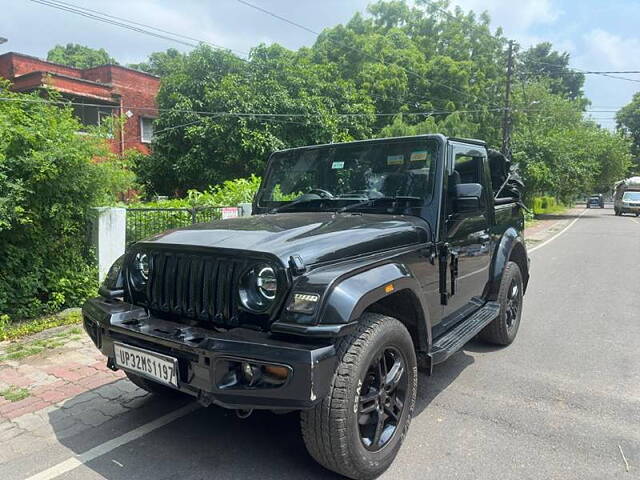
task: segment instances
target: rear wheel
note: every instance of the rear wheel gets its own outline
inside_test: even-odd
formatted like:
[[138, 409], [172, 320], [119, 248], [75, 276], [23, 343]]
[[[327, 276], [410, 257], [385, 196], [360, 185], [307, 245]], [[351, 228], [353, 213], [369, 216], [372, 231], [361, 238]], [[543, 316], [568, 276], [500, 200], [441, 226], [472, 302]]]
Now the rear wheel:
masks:
[[484, 328], [480, 335], [482, 339], [491, 343], [499, 345], [510, 345], [514, 340], [518, 332], [522, 311], [523, 287], [522, 275], [519, 266], [514, 262], [508, 262], [503, 274], [497, 300], [500, 305], [500, 312], [499, 316]]
[[311, 456], [326, 468], [353, 479], [370, 479], [376, 477], [386, 470], [395, 458], [407, 432], [415, 404], [417, 387], [417, 363], [412, 339], [405, 326], [396, 319], [379, 314], [368, 313], [363, 316], [357, 331], [341, 340], [337, 347], [339, 363], [327, 396], [313, 409], [301, 412], [301, 425], [304, 441]]
[[161, 384], [125, 370], [125, 374], [130, 381], [140, 388], [156, 396], [171, 397], [178, 397], [186, 395], [178, 390], [171, 388]]

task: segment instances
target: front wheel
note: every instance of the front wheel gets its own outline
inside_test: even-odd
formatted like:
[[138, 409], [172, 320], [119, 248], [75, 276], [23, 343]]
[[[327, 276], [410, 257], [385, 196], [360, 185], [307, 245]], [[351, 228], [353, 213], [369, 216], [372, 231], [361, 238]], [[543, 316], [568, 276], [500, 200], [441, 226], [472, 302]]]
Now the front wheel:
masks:
[[337, 346], [339, 362], [328, 394], [315, 408], [301, 412], [301, 428], [305, 444], [312, 457], [326, 468], [353, 479], [373, 479], [386, 470], [396, 457], [408, 429], [415, 405], [417, 386], [417, 361], [411, 336], [404, 325], [396, 319], [379, 314], [367, 313], [361, 318], [359, 327], [356, 332], [343, 338]]
[[499, 345], [509, 345], [514, 341], [519, 327], [522, 311], [523, 289], [523, 284], [522, 275], [519, 266], [514, 262], [509, 261], [504, 270], [497, 299], [500, 306], [499, 316], [483, 329], [481, 333], [481, 338], [487, 342]]

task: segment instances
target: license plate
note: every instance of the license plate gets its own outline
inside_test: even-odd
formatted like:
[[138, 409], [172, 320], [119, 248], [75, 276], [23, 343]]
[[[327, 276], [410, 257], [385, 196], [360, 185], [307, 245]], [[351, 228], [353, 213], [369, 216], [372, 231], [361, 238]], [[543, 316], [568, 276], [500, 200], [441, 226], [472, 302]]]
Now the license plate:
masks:
[[177, 359], [175, 358], [123, 344], [114, 343], [115, 362], [117, 366], [124, 369], [144, 376], [166, 385], [178, 388], [177, 377]]

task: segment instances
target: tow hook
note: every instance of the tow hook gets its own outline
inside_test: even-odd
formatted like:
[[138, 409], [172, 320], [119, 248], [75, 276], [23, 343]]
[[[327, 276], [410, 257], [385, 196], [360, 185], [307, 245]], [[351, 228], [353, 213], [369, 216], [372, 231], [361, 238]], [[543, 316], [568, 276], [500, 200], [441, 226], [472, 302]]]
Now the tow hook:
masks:
[[236, 409], [235, 412], [239, 419], [245, 419], [247, 418], [253, 413], [253, 409]]
[[110, 357], [109, 356], [107, 363], [107, 368], [108, 368], [113, 371], [117, 371], [118, 369], [114, 359]]

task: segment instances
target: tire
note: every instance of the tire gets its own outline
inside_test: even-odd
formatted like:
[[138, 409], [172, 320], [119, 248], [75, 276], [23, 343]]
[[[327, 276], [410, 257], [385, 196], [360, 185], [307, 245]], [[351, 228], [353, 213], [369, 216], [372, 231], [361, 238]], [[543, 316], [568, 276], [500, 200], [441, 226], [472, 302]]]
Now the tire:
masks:
[[186, 395], [178, 390], [171, 388], [128, 371], [123, 370], [130, 381], [140, 388], [156, 396], [162, 397], [173, 398], [181, 397]]
[[[353, 479], [363, 480], [375, 478], [387, 469], [396, 456], [406, 435], [415, 406], [417, 387], [417, 361], [411, 336], [404, 325], [396, 319], [379, 314], [367, 313], [362, 316], [357, 331], [341, 339], [336, 347], [339, 360], [328, 394], [313, 409], [301, 411], [301, 430], [306, 447], [312, 457], [326, 468]], [[374, 388], [381, 377], [387, 379], [379, 389]], [[399, 373], [388, 380], [389, 375], [394, 369]], [[379, 369], [387, 370], [387, 375], [381, 374]], [[383, 428], [376, 428], [381, 419]]]
[[512, 343], [515, 339], [520, 323], [522, 312], [523, 284], [522, 275], [519, 266], [514, 262], [508, 262], [503, 274], [497, 298], [497, 300], [500, 305], [500, 315], [482, 330], [480, 335], [481, 339], [493, 344], [506, 346]]

